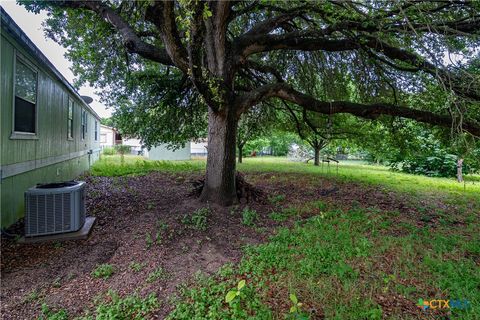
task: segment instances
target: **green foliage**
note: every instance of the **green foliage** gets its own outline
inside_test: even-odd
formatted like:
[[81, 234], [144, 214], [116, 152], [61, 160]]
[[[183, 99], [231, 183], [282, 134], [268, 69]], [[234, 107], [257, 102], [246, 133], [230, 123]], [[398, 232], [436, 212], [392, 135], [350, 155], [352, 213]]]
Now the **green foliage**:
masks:
[[211, 212], [209, 207], [204, 207], [196, 210], [190, 215], [185, 215], [182, 219], [182, 223], [196, 230], [204, 231], [207, 229], [208, 225], [208, 216], [209, 216]]
[[115, 155], [117, 152], [115, 148], [111, 147], [105, 147], [104, 149], [103, 147], [102, 154], [105, 155]]
[[259, 219], [258, 213], [254, 210], [247, 207], [246, 206], [242, 212], [242, 224], [248, 226], [254, 226], [255, 224]]
[[287, 133], [280, 131], [274, 131], [269, 133], [268, 137], [258, 138], [247, 142], [245, 146], [245, 154], [250, 154], [254, 151], [258, 152], [264, 152], [271, 155], [278, 156], [287, 156], [290, 146], [298, 140], [297, 136], [295, 134]]
[[41, 309], [41, 314], [39, 318], [39, 320], [67, 320], [69, 319], [68, 314], [66, 310], [62, 309], [56, 312], [52, 311], [46, 303], [43, 303]]
[[168, 274], [167, 273], [162, 267], [159, 267], [157, 268], [149, 274], [146, 281], [149, 283], [152, 283], [158, 280], [164, 280], [168, 278]]
[[[158, 308], [160, 304], [154, 293], [151, 294], [144, 298], [142, 298], [135, 294], [121, 298], [115, 291], [109, 291], [105, 300], [95, 310], [96, 315], [95, 319], [128, 319], [137, 320], [146, 319], [150, 313]], [[93, 319], [93, 317], [85, 317], [85, 320], [89, 319]]]
[[273, 204], [279, 204], [279, 203], [284, 201], [285, 199], [285, 195], [281, 194], [273, 196], [271, 196], [269, 197], [269, 201]]
[[114, 148], [118, 154], [122, 155], [129, 154], [131, 151], [131, 146], [125, 145], [115, 145]]
[[[398, 163], [395, 163], [395, 167], [399, 166], [401, 171], [408, 173], [419, 174], [435, 177], [455, 177], [457, 172], [457, 156], [453, 155], [437, 150], [433, 150], [432, 154], [429, 156], [424, 155], [417, 157], [408, 158]], [[469, 173], [466, 169], [463, 173]]]
[[203, 163], [197, 162], [169, 161], [152, 161], [144, 160], [140, 157], [136, 156], [125, 156], [125, 161], [123, 165], [121, 163], [121, 159], [117, 156], [115, 157], [103, 157], [92, 166], [90, 171], [93, 175], [100, 176], [107, 176], [112, 177], [136, 174], [142, 175], [152, 171], [169, 172], [193, 172], [202, 170], [204, 167]]
[[145, 237], [145, 241], [147, 251], [149, 249], [150, 249], [154, 242], [150, 233], [151, 232], [146, 232]]
[[233, 302], [235, 299], [240, 300], [241, 290], [245, 287], [246, 283], [246, 281], [244, 280], [240, 280], [237, 285], [237, 287], [227, 292], [226, 296], [225, 297], [225, 302], [229, 303], [229, 304]]
[[292, 305], [290, 308], [289, 313], [286, 317], [286, 319], [309, 320], [310, 318], [307, 313], [302, 312], [300, 308], [304, 305], [302, 303], [298, 301], [298, 299], [296, 295], [292, 293], [289, 296]]
[[129, 268], [133, 271], [137, 273], [141, 271], [144, 268], [145, 264], [132, 261], [129, 266]]
[[100, 278], [107, 279], [111, 277], [114, 274], [115, 270], [113, 266], [109, 264], [100, 264], [92, 271], [91, 275], [96, 278]]

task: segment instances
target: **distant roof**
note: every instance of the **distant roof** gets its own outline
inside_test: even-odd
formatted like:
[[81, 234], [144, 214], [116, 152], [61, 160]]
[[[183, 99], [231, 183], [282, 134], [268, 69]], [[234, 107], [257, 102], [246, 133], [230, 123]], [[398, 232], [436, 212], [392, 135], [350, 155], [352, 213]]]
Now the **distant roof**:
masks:
[[75, 89], [63, 76], [48, 59], [32, 41], [6, 12], [0, 5], [1, 28], [6, 30], [11, 36], [21, 44], [24, 49], [28, 52], [40, 63], [44, 66], [48, 68], [67, 88], [67, 89], [81, 101], [84, 107], [88, 109], [93, 115], [100, 119], [97, 113], [86, 103]]

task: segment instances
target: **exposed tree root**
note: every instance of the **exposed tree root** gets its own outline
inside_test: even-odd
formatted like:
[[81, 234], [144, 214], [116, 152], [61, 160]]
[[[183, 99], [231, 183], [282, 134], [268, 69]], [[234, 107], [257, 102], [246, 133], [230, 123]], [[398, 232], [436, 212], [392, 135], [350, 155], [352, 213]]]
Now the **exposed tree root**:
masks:
[[[254, 201], [263, 204], [267, 202], [267, 197], [266, 193], [262, 190], [252, 185], [246, 181], [243, 174], [239, 172], [236, 172], [236, 191], [238, 200], [240, 201], [245, 198], [246, 202]], [[191, 181], [193, 188], [190, 194], [192, 196], [198, 197], [201, 195], [205, 182], [205, 178], [200, 179]]]

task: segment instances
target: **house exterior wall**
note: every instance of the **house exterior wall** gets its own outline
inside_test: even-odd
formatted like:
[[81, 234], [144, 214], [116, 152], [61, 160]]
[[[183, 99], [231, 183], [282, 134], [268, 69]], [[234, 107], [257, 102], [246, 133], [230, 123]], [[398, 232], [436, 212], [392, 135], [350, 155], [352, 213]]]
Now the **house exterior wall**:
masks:
[[[86, 170], [99, 158], [100, 119], [90, 107], [80, 98], [76, 92], [65, 84], [65, 80], [59, 79], [59, 72], [44, 64], [24, 44], [4, 28], [4, 12], [2, 12], [2, 22], [0, 50], [1, 57], [0, 80], [0, 100], [1, 106], [0, 131], [1, 153], [0, 157], [1, 175], [0, 185], [1, 203], [1, 227], [7, 227], [24, 215], [24, 193], [28, 188], [40, 183], [64, 181], [73, 179]], [[15, 63], [17, 54], [37, 69], [37, 89], [36, 112], [37, 122], [35, 138], [19, 139], [12, 135], [13, 129], [14, 91]], [[73, 126], [73, 138], [69, 140], [67, 131], [68, 109], [68, 102], [69, 98], [74, 101]], [[82, 137], [81, 120], [82, 109], [87, 112], [87, 128], [85, 138]]]
[[148, 151], [148, 158], [151, 160], [191, 160], [190, 149], [190, 142], [187, 142], [183, 148], [178, 149], [174, 151], [167, 148], [167, 145], [161, 145], [153, 148]]
[[204, 141], [191, 142], [191, 155], [194, 156], [206, 156], [208, 152], [207, 149], [207, 142], [206, 140]]
[[115, 131], [111, 128], [107, 126], [101, 125], [100, 128], [100, 145], [102, 148], [107, 147], [113, 147], [115, 144]]

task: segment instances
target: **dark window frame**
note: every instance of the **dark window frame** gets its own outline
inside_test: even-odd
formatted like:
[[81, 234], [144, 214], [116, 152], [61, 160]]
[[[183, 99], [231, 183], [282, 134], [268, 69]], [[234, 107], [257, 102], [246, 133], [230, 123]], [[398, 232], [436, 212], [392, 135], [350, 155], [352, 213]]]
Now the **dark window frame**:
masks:
[[87, 135], [87, 112], [83, 107], [81, 110], [81, 130], [82, 140], [85, 140]]
[[75, 105], [74, 100], [69, 96], [68, 95], [67, 104], [67, 140], [73, 140], [74, 138], [74, 121]]
[[[19, 52], [16, 49], [14, 53], [13, 74], [13, 96], [12, 106], [12, 123], [11, 134], [10, 139], [38, 139], [38, 99], [39, 91], [38, 87], [39, 79], [39, 69]], [[35, 102], [30, 101], [21, 96], [17, 96], [16, 92], [17, 72], [17, 63], [21, 63], [35, 74]], [[34, 128], [33, 132], [24, 131], [16, 130], [16, 120], [15, 116], [16, 112], [17, 98], [29, 104], [33, 104], [34, 110]]]

